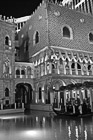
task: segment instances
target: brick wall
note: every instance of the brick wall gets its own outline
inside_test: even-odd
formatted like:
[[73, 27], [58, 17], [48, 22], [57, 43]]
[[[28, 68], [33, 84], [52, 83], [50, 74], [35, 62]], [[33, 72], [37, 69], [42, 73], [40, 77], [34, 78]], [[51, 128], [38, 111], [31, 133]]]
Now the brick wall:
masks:
[[[93, 51], [93, 44], [89, 44], [88, 37], [88, 33], [91, 31], [93, 31], [93, 16], [79, 12], [77, 12], [74, 10], [69, 9], [65, 7], [63, 7], [53, 4], [50, 3], [48, 6], [48, 17], [49, 23], [48, 21], [49, 25], [49, 35], [50, 45], [58, 46], [68, 48], [74, 49], [78, 50]], [[72, 29], [73, 33], [73, 40], [65, 39], [62, 38], [61, 29], [62, 25], [66, 25], [65, 24], [69, 25]], [[58, 12], [58, 10], [60, 14], [59, 16], [55, 16], [54, 12]], [[80, 19], [84, 19], [84, 23], [82, 23], [81, 24]]]
[[[48, 5], [47, 5], [44, 3], [42, 3], [42, 5], [38, 7], [34, 14], [33, 14], [31, 18], [25, 25], [21, 30], [19, 33], [19, 37], [20, 55], [20, 61], [25, 61], [30, 58], [31, 58], [32, 55], [40, 50], [46, 46], [47, 46], [49, 42], [50, 44], [51, 45], [74, 49], [78, 50], [93, 51], [93, 44], [90, 44], [88, 40], [88, 35], [90, 31], [93, 31], [93, 16], [91, 15], [90, 15], [72, 10], [65, 7], [62, 7], [58, 5], [52, 3], [48, 3]], [[62, 38], [61, 29], [62, 26], [65, 25], [65, 24], [70, 26], [72, 28], [73, 34], [73, 40], [66, 39]], [[34, 46], [33, 45], [33, 37], [34, 33], [36, 30], [39, 31], [40, 35], [40, 42]], [[23, 43], [26, 38], [27, 34], [29, 37], [29, 48], [28, 52], [24, 53], [24, 43]], [[59, 12], [60, 14], [59, 16], [55, 16], [54, 12]], [[84, 19], [84, 23], [80, 22], [80, 19]], [[40, 15], [43, 18], [39, 19]], [[23, 35], [23, 39], [22, 37]]]
[[[36, 11], [24, 26], [19, 33], [19, 37], [17, 38], [19, 38], [20, 54], [20, 59], [21, 61], [25, 61], [28, 57], [26, 56], [29, 55], [29, 58], [35, 53], [46, 46], [47, 46], [48, 42], [47, 31], [47, 23], [46, 4], [44, 3], [39, 7], [38, 7]], [[33, 36], [35, 31], [38, 31], [40, 34], [40, 42], [34, 46], [33, 45]], [[27, 33], [29, 37], [29, 49], [28, 54], [26, 53], [24, 53], [24, 46], [23, 41], [25, 40]], [[22, 35], [24, 36], [22, 39]]]

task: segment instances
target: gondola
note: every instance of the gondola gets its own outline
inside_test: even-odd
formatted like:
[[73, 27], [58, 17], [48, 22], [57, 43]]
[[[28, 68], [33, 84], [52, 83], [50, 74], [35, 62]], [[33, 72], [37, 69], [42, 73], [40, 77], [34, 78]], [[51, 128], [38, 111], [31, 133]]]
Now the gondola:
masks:
[[70, 117], [85, 117], [92, 116], [93, 114], [92, 112], [87, 113], [83, 114], [77, 113], [63, 112], [59, 109], [57, 108], [53, 108], [54, 113], [58, 116], [61, 117], [65, 117], [63, 116]]
[[[53, 110], [56, 115], [59, 116], [63, 117], [64, 116], [79, 117], [85, 117], [92, 116], [93, 114], [93, 112], [92, 107], [93, 109], [92, 102], [93, 102], [92, 99], [92, 94], [91, 92], [84, 91], [84, 89], [88, 88], [88, 91], [89, 91], [89, 87], [90, 89], [93, 85], [93, 82], [89, 82], [87, 81], [83, 83], [70, 84], [66, 86], [61, 86], [58, 92], [61, 93], [58, 96], [58, 100], [57, 98], [56, 103], [54, 99], [53, 108]], [[73, 91], [74, 89], [75, 93], [71, 91]]]

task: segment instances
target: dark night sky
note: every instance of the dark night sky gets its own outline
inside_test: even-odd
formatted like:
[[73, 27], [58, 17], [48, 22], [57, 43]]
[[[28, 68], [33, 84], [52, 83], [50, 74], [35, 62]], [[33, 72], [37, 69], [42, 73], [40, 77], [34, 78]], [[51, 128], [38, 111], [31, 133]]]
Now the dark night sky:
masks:
[[0, 3], [1, 1], [0, 8], [1, 6], [0, 10], [0, 14], [3, 15], [8, 16], [12, 16], [16, 18], [24, 16], [31, 15], [34, 10], [36, 9], [40, 2], [42, 2], [42, 0], [1, 0]]

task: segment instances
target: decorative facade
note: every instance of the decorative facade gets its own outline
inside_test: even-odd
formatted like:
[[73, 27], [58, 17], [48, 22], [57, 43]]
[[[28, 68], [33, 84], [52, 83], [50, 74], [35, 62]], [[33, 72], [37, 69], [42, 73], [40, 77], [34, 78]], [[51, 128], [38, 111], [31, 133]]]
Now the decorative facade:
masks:
[[[93, 82], [93, 31], [93, 26], [92, 28], [93, 21], [93, 17], [91, 14], [78, 11], [74, 10], [76, 9], [71, 9], [59, 3], [55, 3], [50, 1], [44, 0], [40, 5], [35, 12], [20, 31], [18, 34], [19, 43], [20, 51], [20, 56], [19, 54], [20, 61], [33, 63], [34, 68], [33, 89], [33, 94], [32, 103], [39, 104], [50, 104], [57, 103], [58, 107], [61, 102], [61, 97], [59, 90], [62, 85], [66, 86], [72, 83], [74, 84], [77, 83], [83, 83], [87, 81]], [[90, 104], [92, 105], [93, 101], [92, 97], [93, 91], [92, 92], [93, 89], [85, 88], [80, 88], [80, 90], [78, 90], [66, 91], [66, 98], [72, 99], [70, 98], [74, 96], [76, 100], [78, 96], [78, 95], [82, 96], [82, 100], [86, 98], [90, 98]]]
[[[0, 67], [1, 72], [0, 75], [0, 92], [1, 90], [0, 99], [4, 105], [23, 102], [27, 105], [34, 104], [52, 105], [55, 104], [58, 108], [62, 102], [65, 101], [64, 106], [68, 100], [72, 100], [74, 97], [74, 101], [77, 101], [78, 98], [80, 98], [80, 102], [82, 105], [83, 100], [88, 100], [93, 112], [93, 87], [83, 86], [79, 85], [88, 82], [93, 83], [93, 21], [93, 15], [88, 12], [82, 12], [78, 11], [74, 8], [69, 8], [66, 4], [65, 7], [61, 1], [61, 3], [45, 0], [44, 0], [37, 9], [30, 17], [18, 33], [17, 43], [15, 40], [15, 28], [14, 23], [12, 23], [8, 20], [0, 20], [0, 24], [1, 28], [0, 31], [1, 37], [0, 54], [1, 52]], [[59, 87], [68, 86], [72, 84], [75, 85], [77, 84], [79, 88], [72, 89], [70, 88], [65, 90], [64, 100]], [[15, 60], [15, 46], [18, 50], [16, 57], [16, 63]]]
[[[4, 17], [0, 17], [0, 105], [3, 103], [4, 106], [9, 106], [7, 105], [15, 103], [15, 78], [14, 80], [15, 74], [15, 43], [14, 45], [15, 37], [15, 28], [14, 23], [10, 23], [5, 20], [4, 21]], [[0, 107], [2, 108], [1, 106]]]

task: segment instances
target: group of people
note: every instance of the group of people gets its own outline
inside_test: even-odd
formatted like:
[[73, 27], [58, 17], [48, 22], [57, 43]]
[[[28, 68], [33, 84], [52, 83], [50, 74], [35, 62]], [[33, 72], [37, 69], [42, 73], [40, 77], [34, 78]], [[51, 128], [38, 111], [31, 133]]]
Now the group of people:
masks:
[[71, 113], [82, 114], [87, 114], [91, 112], [90, 99], [88, 98], [83, 99], [82, 105], [79, 98], [76, 99], [76, 100], [73, 98], [72, 97], [69, 101], [67, 100], [66, 104], [67, 112]]

